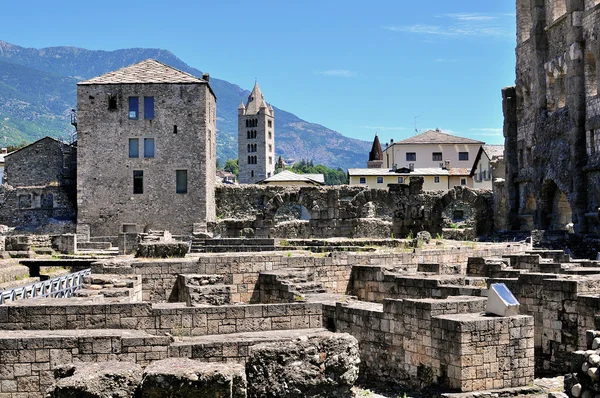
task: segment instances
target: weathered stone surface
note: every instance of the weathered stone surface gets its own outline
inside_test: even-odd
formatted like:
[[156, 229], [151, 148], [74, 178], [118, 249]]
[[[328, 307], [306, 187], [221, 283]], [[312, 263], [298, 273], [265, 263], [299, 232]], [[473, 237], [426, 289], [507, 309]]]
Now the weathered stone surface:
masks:
[[210, 362], [202, 362], [184, 358], [171, 358], [159, 361], [148, 366], [144, 372], [142, 383], [140, 389], [141, 396], [145, 398], [162, 398], [166, 397], [181, 398], [185, 397], [218, 398], [246, 398], [246, 379], [243, 366], [238, 364], [226, 364]]
[[171, 257], [184, 257], [189, 249], [189, 244], [185, 242], [155, 242], [151, 243], [140, 243], [137, 248], [136, 257], [168, 258]]
[[125, 398], [134, 397], [135, 392], [142, 378], [142, 368], [138, 365], [130, 362], [108, 361], [110, 362], [90, 363], [80, 363], [68, 365], [57, 369], [55, 375], [58, 379], [54, 387], [49, 391], [49, 396], [53, 398]]
[[246, 372], [248, 380], [248, 394], [249, 398], [268, 397], [296, 398], [305, 397], [345, 397], [358, 377], [359, 354], [357, 338], [345, 333], [325, 333], [325, 334], [308, 338], [304, 337], [291, 342], [261, 344], [250, 347], [250, 355], [246, 364]]

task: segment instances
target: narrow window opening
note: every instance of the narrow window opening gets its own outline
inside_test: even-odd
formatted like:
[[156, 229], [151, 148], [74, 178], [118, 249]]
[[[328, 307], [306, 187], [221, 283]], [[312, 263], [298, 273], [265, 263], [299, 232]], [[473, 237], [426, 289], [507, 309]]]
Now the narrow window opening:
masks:
[[154, 97], [144, 97], [144, 119], [146, 120], [150, 120], [154, 119]]
[[461, 178], [460, 181], [460, 185], [462, 186], [466, 186], [467, 184], [466, 178]]
[[439, 183], [440, 181], [440, 177], [438, 176], [434, 176], [434, 183]]
[[136, 194], [143, 194], [143, 189], [144, 185], [143, 180], [143, 171], [141, 170], [134, 170], [133, 173], [133, 193]]
[[138, 158], [139, 156], [139, 139], [137, 138], [130, 138], [129, 141], [129, 157], [132, 158]]
[[177, 134], [178, 131], [176, 130], [178, 130], [177, 125], [174, 125], [173, 128], [173, 134]]
[[147, 158], [154, 158], [155, 156], [155, 145], [154, 138], [144, 138], [144, 157]]
[[136, 224], [123, 224], [122, 227], [122, 232], [125, 233], [137, 233]]
[[254, 175], [254, 170], [251, 170], [251, 176], [253, 179]]
[[176, 170], [176, 193], [180, 194], [184, 194], [188, 192], [188, 187], [187, 170]]
[[139, 109], [139, 98], [137, 97], [129, 97], [129, 119], [134, 120], [138, 119]]
[[117, 99], [116, 95], [110, 95], [108, 98], [108, 110], [116, 110], [117, 108]]

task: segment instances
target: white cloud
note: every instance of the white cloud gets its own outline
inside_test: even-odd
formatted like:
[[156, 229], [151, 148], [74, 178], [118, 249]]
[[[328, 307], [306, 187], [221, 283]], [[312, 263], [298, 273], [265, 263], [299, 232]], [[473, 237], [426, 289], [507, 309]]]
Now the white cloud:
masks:
[[333, 69], [331, 70], [319, 71], [315, 71], [315, 74], [317, 74], [325, 76], [330, 76], [348, 78], [355, 77], [357, 74], [357, 72], [349, 70], [343, 69]]
[[479, 13], [451, 13], [447, 14], [443, 14], [442, 17], [446, 17], [454, 19], [461, 21], [488, 21], [493, 20], [498, 18], [497, 16], [487, 15]]
[[395, 32], [405, 32], [415, 34], [449, 37], [487, 37], [491, 36], [500, 37], [512, 37], [514, 34], [511, 29], [506, 27], [511, 25], [506, 23], [506, 19], [513, 16], [506, 14], [499, 14], [495, 15], [476, 13], [453, 13], [438, 15], [435, 18], [443, 23], [428, 24], [426, 23], [400, 26], [385, 26], [382, 28]]

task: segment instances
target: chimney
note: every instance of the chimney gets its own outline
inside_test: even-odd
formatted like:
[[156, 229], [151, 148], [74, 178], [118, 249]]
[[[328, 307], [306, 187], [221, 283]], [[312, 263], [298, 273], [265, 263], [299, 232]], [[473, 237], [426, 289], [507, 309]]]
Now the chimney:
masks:
[[202, 79], [206, 81], [207, 82], [209, 82], [210, 78], [210, 77], [209, 73], [203, 73], [202, 75]]
[[1, 154], [7, 154], [8, 152], [7, 153], [7, 148], [1, 148]]
[[414, 164], [412, 163], [410, 163], [409, 166], [410, 171], [414, 171]]
[[394, 173], [397, 169], [397, 164], [392, 164], [392, 171], [394, 171]]
[[449, 160], [445, 160], [444, 162], [444, 166], [443, 168], [447, 170], [449, 170], [450, 166], [450, 162]]
[[390, 139], [390, 143], [393, 144], [394, 142], [394, 140], [392, 139]]

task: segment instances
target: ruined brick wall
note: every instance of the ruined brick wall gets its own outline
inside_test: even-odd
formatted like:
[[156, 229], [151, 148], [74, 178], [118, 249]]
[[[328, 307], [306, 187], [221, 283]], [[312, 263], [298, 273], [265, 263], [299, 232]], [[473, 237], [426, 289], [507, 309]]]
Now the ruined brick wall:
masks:
[[8, 225], [22, 231], [56, 233], [73, 232], [76, 213], [73, 203], [71, 189], [57, 186], [33, 187], [23, 187], [15, 188], [5, 185], [0, 187], [0, 224]]
[[54, 185], [67, 185], [72, 182], [70, 178], [73, 171], [71, 159], [72, 148], [68, 145], [49, 137], [46, 137], [30, 145], [10, 154], [5, 157], [5, 161], [4, 182], [14, 187], [22, 187]]
[[217, 222], [208, 226], [215, 232], [228, 237], [251, 236], [255, 237], [312, 238], [346, 237], [350, 238], [369, 237], [389, 238], [393, 233], [396, 238], [426, 230], [434, 234], [439, 233], [453, 221], [444, 215], [455, 208], [469, 209], [470, 218], [464, 220], [481, 235], [493, 231], [493, 219], [492, 196], [490, 192], [458, 187], [447, 192], [422, 190], [422, 179], [413, 178], [410, 184], [395, 184], [390, 186], [389, 190], [373, 189], [357, 186], [317, 187], [231, 186], [219, 186], [216, 190]]
[[507, 224], [513, 229], [575, 230], [575, 232], [600, 232], [598, 213], [600, 194], [596, 188], [600, 180], [600, 101], [598, 95], [599, 73], [598, 39], [600, 8], [592, 1], [578, 1], [562, 2], [547, 0], [533, 3], [528, 0], [517, 0], [517, 42], [516, 87], [503, 89], [504, 129], [506, 154]]
[[[77, 190], [78, 224], [89, 225], [92, 236], [113, 236], [122, 231], [124, 224], [130, 224], [138, 233], [150, 229], [166, 229], [175, 234], [191, 234], [195, 224], [203, 225], [215, 218], [214, 191], [216, 142], [216, 101], [207, 84], [91, 84], [78, 86], [78, 186]], [[145, 96], [154, 97], [154, 118], [146, 121], [141, 113], [135, 121], [128, 118], [128, 97], [138, 97], [142, 111]], [[176, 192], [176, 170], [187, 170], [187, 193]], [[142, 173], [142, 193], [134, 193], [134, 171]], [[144, 144], [146, 139], [154, 139], [154, 154], [151, 158], [145, 153]], [[130, 157], [129, 149], [130, 139], [136, 140], [131, 144], [139, 150], [138, 157]], [[109, 97], [116, 98], [116, 109], [109, 110]]]

